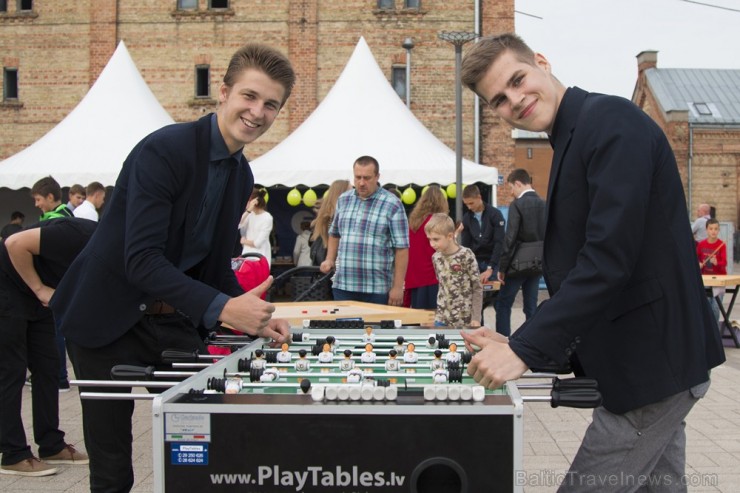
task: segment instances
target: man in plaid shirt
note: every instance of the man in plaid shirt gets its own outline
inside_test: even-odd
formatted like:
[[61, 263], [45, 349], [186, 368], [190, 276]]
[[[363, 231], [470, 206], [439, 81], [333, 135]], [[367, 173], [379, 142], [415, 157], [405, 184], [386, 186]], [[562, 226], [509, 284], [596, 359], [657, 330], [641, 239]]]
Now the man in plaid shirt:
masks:
[[408, 224], [404, 207], [397, 196], [379, 186], [379, 163], [371, 156], [362, 156], [355, 161], [353, 168], [355, 188], [341, 195], [338, 201], [334, 218], [330, 228], [326, 260], [319, 266], [322, 272], [327, 273], [336, 268], [333, 284], [334, 300], [349, 300], [401, 306], [403, 301], [403, 284], [408, 262]]

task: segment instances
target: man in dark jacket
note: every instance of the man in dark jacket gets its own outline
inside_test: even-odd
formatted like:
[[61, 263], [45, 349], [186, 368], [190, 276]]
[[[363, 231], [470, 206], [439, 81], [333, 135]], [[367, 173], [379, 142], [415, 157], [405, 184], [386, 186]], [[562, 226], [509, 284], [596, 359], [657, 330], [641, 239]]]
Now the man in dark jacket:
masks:
[[[233, 55], [218, 94], [220, 104], [216, 112], [197, 121], [167, 126], [144, 138], [128, 155], [96, 234], [69, 270], [51, 302], [57, 324], [65, 334], [76, 375], [79, 379], [109, 380], [111, 367], [120, 364], [159, 365], [163, 349], [205, 350], [201, 332], [223, 322], [240, 331], [282, 343], [288, 338], [288, 321], [271, 319], [275, 306], [259, 298], [273, 278], [246, 294], [240, 287], [231, 268], [231, 256], [238, 232], [237, 225], [253, 186], [253, 176], [242, 149], [265, 133], [271, 126], [291, 92], [296, 77], [289, 61], [279, 51], [260, 44], [247, 44]], [[131, 401], [86, 400], [82, 402], [84, 435], [90, 459], [90, 487], [92, 491], [129, 491], [133, 484], [131, 421], [134, 405]]]
[[540, 274], [508, 276], [506, 274], [518, 245], [527, 242], [540, 241], [544, 239], [545, 229], [545, 202], [536, 194], [531, 185], [532, 181], [528, 172], [520, 168], [511, 172], [507, 178], [508, 185], [514, 198], [509, 208], [508, 220], [503, 245], [503, 251], [500, 259], [498, 276], [501, 286], [494, 305], [496, 313], [496, 332], [508, 337], [511, 329], [511, 310], [517, 293], [521, 287], [523, 300], [523, 310], [527, 320], [534, 314], [537, 304]]
[[475, 185], [468, 185], [463, 190], [463, 202], [468, 210], [463, 214], [462, 223], [463, 228], [460, 237], [461, 245], [471, 249], [476, 256], [481, 274], [481, 282], [485, 282], [491, 279], [495, 279], [502, 250], [505, 231], [505, 220], [500, 210], [483, 201], [479, 188]]
[[466, 54], [461, 77], [501, 118], [518, 129], [548, 133], [554, 151], [547, 198], [543, 271], [550, 296], [509, 340], [485, 328], [464, 336], [469, 348], [480, 347], [468, 367], [468, 373], [487, 388], [495, 388], [522, 375], [528, 369], [554, 364], [598, 381], [604, 404], [594, 410], [592, 422], [560, 490], [570, 492], [593, 491], [595, 484], [609, 484], [612, 491], [635, 491], [647, 481], [659, 481], [673, 491], [685, 491], [685, 417], [709, 387], [709, 370], [725, 361], [718, 328], [707, 302], [697, 262], [683, 188], [673, 152], [661, 128], [629, 100], [564, 87], [552, 73], [548, 59], [530, 49], [517, 35], [507, 34], [479, 40]]

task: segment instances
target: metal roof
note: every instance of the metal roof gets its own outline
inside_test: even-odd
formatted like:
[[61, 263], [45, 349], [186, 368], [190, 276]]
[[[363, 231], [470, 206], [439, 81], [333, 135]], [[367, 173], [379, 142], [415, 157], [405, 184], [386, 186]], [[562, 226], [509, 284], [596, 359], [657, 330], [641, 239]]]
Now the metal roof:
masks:
[[740, 69], [674, 69], [652, 68], [645, 71], [647, 82], [663, 111], [689, 111], [689, 122], [700, 124], [740, 124]]

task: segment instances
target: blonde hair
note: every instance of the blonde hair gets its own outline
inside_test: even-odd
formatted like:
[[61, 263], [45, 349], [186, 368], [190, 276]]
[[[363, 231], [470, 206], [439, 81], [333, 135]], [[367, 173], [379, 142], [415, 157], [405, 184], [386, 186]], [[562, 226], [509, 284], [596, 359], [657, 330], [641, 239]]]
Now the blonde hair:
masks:
[[424, 221], [430, 214], [439, 213], [449, 213], [449, 206], [446, 197], [438, 185], [430, 185], [427, 190], [423, 193], [421, 197], [409, 215], [408, 221], [410, 230], [416, 231], [420, 228]]
[[444, 235], [452, 234], [455, 230], [455, 224], [451, 217], [445, 213], [434, 213], [425, 226], [424, 230], [427, 235], [434, 233]]
[[314, 230], [310, 240], [314, 241], [320, 237], [324, 243], [324, 245], [328, 245], [328, 231], [336, 210], [336, 206], [339, 196], [350, 189], [350, 182], [347, 180], [335, 180], [330, 186], [322, 200], [316, 219], [313, 220], [311, 224]]

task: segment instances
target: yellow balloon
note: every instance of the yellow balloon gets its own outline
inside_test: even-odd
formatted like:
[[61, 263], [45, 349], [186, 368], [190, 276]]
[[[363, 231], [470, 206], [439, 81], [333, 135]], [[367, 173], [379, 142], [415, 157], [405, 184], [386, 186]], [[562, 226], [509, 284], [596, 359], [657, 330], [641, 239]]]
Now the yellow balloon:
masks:
[[421, 193], [420, 195], [424, 195], [429, 188], [429, 185], [427, 185], [422, 188]]
[[441, 190], [442, 194], [446, 200], [448, 197], [448, 195], [444, 188], [441, 188], [440, 186], [440, 192]]
[[315, 204], [317, 200], [317, 195], [315, 191], [310, 188], [304, 193], [303, 198], [303, 202], [305, 206], [309, 207], [313, 207]]
[[456, 198], [456, 193], [457, 191], [456, 187], [456, 183], [453, 183], [448, 185], [446, 189], [446, 193], [449, 198]]
[[266, 204], [269, 200], [269, 194], [265, 188], [264, 200]]
[[300, 191], [295, 188], [288, 192], [287, 197], [287, 201], [289, 205], [293, 206], [297, 206], [301, 201], [302, 197]]
[[411, 187], [410, 186], [404, 190], [402, 194], [401, 198], [404, 204], [410, 205], [414, 203], [415, 202], [417, 197], [416, 194], [415, 190]]

